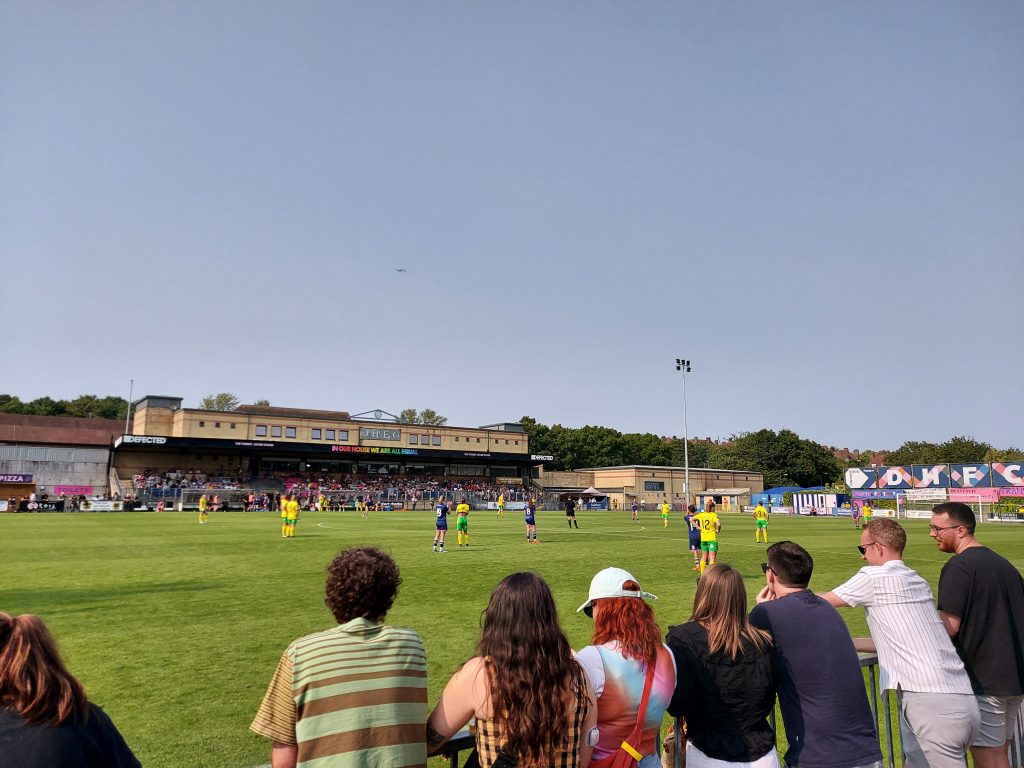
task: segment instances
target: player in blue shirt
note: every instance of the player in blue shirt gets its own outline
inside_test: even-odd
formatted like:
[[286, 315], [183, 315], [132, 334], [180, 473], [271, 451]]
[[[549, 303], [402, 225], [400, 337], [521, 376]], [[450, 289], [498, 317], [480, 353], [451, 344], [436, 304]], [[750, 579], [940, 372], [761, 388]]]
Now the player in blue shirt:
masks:
[[438, 499], [438, 502], [435, 507], [436, 515], [436, 525], [435, 536], [433, 542], [433, 551], [438, 552], [445, 553], [445, 538], [447, 531], [447, 517], [449, 508], [443, 496]]
[[[526, 537], [527, 543], [538, 543], [535, 520], [536, 506], [536, 502], [534, 498], [530, 498], [527, 504], [524, 517], [526, 529]], [[531, 540], [532, 533], [532, 542]]]
[[687, 514], [683, 517], [687, 525], [689, 540], [689, 546], [694, 558], [694, 563], [693, 570], [699, 570], [700, 564], [701, 549], [700, 542], [700, 530], [695, 524], [693, 518], [697, 512], [697, 508], [694, 504], [690, 504], [687, 508]]
[[639, 513], [638, 515], [639, 506], [638, 501], [634, 497], [631, 504], [632, 523], [639, 523]]

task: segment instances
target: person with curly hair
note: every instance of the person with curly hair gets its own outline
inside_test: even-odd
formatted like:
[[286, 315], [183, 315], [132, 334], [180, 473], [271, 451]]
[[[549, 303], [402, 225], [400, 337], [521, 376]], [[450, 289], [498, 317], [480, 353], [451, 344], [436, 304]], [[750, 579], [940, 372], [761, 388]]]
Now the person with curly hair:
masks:
[[[660, 727], [675, 687], [676, 673], [673, 656], [661, 640], [661, 629], [655, 620], [652, 608], [645, 600], [658, 598], [642, 590], [635, 578], [625, 570], [613, 567], [601, 570], [592, 580], [587, 601], [578, 609], [594, 619], [593, 644], [580, 650], [576, 657], [586, 671], [597, 698], [599, 739], [594, 748], [592, 765], [601, 768], [612, 764], [621, 751], [630, 751], [632, 757], [639, 753], [641, 768], [660, 765], [657, 748]], [[632, 737], [637, 726], [645, 687], [648, 691], [638, 740]]]
[[476, 756], [482, 768], [513, 765], [519, 768], [587, 768], [596, 738], [597, 706], [593, 691], [559, 624], [554, 599], [546, 582], [536, 573], [522, 572], [505, 577], [496, 587], [483, 614], [483, 628], [476, 655], [463, 664], [450, 679], [426, 726], [428, 746], [434, 752], [475, 716]]
[[12, 616], [0, 611], [0, 765], [22, 768], [83, 767], [138, 768], [140, 764], [109, 717], [98, 707], [88, 701], [84, 687], [67, 669], [60, 656], [53, 638], [42, 619], [33, 615]]
[[389, 626], [382, 623], [396, 596], [401, 581], [398, 567], [390, 556], [378, 549], [368, 547], [343, 550], [327, 567], [326, 602], [339, 626], [296, 639], [283, 653], [263, 701], [249, 729], [272, 740], [272, 768], [288, 768], [327, 758], [332, 766], [397, 765], [426, 765], [425, 731], [427, 703], [426, 656], [421, 637], [413, 630]]

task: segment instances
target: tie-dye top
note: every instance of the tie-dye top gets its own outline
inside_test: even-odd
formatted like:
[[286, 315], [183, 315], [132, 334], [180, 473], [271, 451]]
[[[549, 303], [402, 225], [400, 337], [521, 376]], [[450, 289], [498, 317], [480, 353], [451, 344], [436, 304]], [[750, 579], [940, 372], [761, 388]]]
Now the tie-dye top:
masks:
[[[593, 753], [593, 761], [601, 760], [616, 751], [634, 728], [646, 678], [646, 663], [626, 657], [619, 652], [617, 641], [602, 645], [585, 647], [577, 653], [577, 659], [585, 670], [594, 688], [598, 703], [598, 727], [601, 735]], [[659, 645], [655, 673], [644, 721], [644, 729], [641, 743], [632, 745], [644, 756], [656, 753], [656, 744], [665, 711], [672, 698], [676, 680], [675, 659], [666, 646]]]

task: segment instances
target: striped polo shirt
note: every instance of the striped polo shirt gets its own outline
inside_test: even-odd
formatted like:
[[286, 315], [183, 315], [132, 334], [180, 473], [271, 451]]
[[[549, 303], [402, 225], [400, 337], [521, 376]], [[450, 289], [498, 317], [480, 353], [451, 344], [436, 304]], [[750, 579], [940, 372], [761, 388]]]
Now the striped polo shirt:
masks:
[[910, 692], [973, 694], [969, 678], [939, 617], [928, 582], [898, 559], [876, 566], [864, 566], [849, 580], [832, 591], [849, 606], [864, 606], [870, 632], [877, 650], [880, 670], [880, 685], [883, 690], [900, 688]]
[[421, 638], [412, 630], [375, 624], [365, 619], [358, 618], [331, 629], [297, 639], [285, 650], [250, 730], [280, 743], [298, 745], [297, 763], [304, 768], [339, 766], [363, 768], [421, 766], [426, 764], [425, 728], [427, 716], [426, 657]]

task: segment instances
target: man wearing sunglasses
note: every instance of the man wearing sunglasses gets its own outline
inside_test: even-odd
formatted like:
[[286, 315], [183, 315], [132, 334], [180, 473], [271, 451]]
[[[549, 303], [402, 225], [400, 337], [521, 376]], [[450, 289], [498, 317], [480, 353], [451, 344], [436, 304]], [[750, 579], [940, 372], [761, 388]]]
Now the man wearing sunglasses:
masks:
[[959, 502], [949, 502], [934, 506], [929, 533], [940, 551], [954, 554], [941, 570], [938, 591], [938, 606], [941, 618], [968, 672], [981, 712], [981, 731], [971, 747], [975, 768], [1009, 768], [1008, 747], [1024, 692], [1024, 583], [1014, 564], [978, 542], [974, 535], [976, 520], [971, 507]]
[[[858, 550], [867, 565], [845, 583], [821, 596], [837, 608], [863, 606], [879, 663], [881, 689], [896, 691], [900, 714], [900, 724], [905, 768], [963, 768], [967, 750], [978, 735], [980, 717], [970, 680], [937, 612], [929, 584], [901, 560], [906, 543], [906, 532], [894, 519], [880, 518], [867, 523], [862, 530]], [[872, 650], [871, 645], [858, 641], [857, 650]]]

